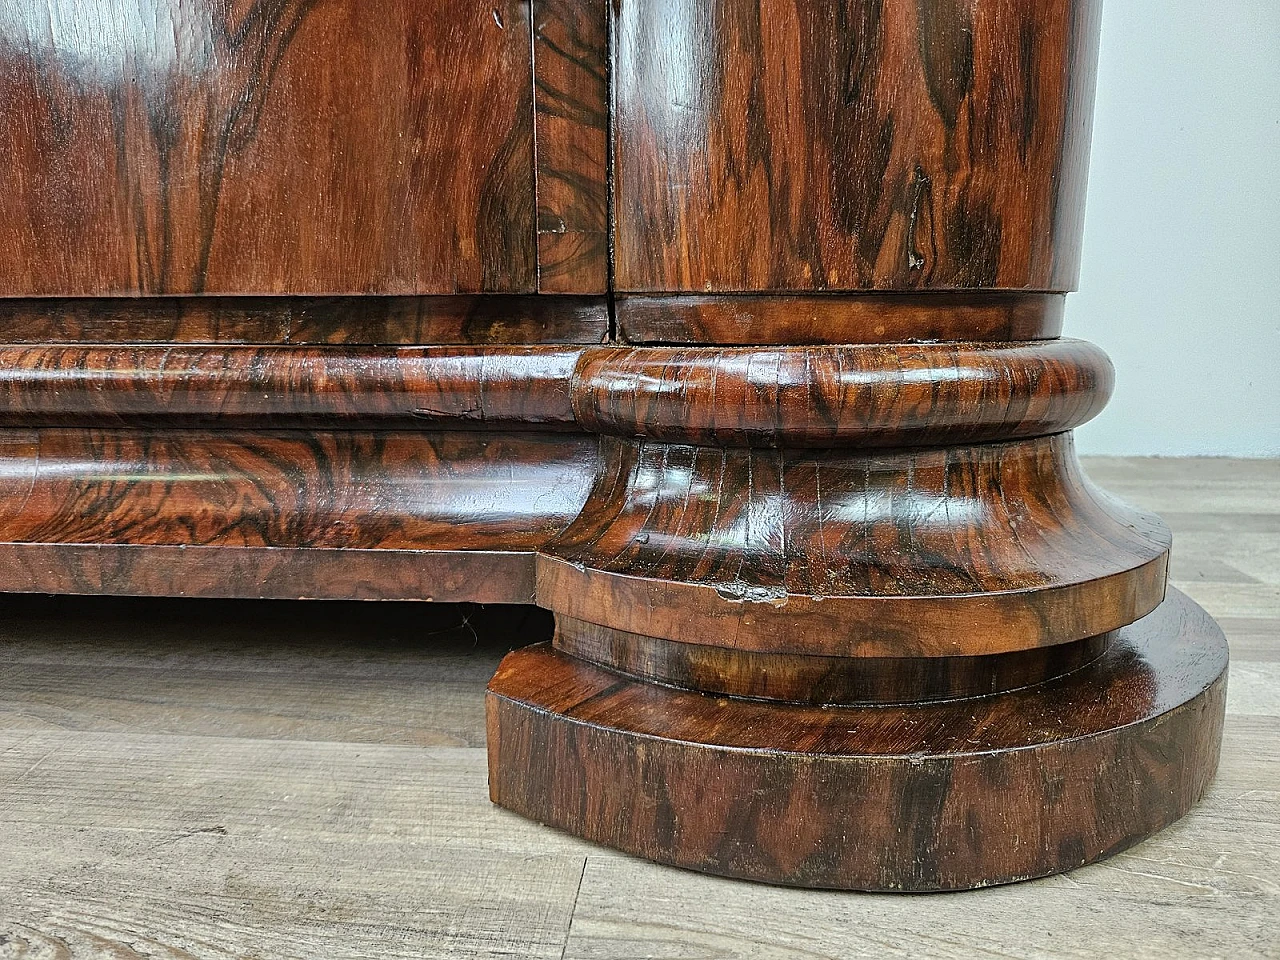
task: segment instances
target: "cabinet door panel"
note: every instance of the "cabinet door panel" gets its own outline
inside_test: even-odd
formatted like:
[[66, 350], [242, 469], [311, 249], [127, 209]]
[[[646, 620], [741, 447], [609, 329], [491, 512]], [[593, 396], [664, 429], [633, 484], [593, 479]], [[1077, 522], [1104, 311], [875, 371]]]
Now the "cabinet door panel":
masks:
[[1065, 290], [1075, 285], [1100, 4], [1093, 0], [617, 0], [615, 32], [616, 281], [619, 291], [695, 292], [1004, 289]]
[[0, 5], [0, 151], [7, 159], [0, 180], [0, 295], [86, 295], [293, 293], [436, 294], [533, 291], [536, 273], [531, 51], [528, 3], [521, 0], [377, 0], [8, 0]]

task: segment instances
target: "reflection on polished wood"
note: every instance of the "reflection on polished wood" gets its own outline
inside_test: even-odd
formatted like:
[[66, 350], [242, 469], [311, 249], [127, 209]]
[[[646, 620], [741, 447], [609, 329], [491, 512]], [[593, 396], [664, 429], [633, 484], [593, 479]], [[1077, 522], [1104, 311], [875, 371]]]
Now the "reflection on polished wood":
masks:
[[1227, 647], [1220, 630], [1202, 610], [1175, 591], [1155, 613], [1122, 630], [1101, 658], [1073, 673], [1010, 694], [938, 703], [826, 707], [719, 698], [632, 680], [540, 645], [513, 652], [502, 662], [489, 693], [490, 789], [494, 801], [541, 822], [650, 859], [732, 877], [806, 886], [908, 891], [961, 889], [1046, 875], [1115, 854], [1183, 815], [1199, 799], [1216, 770], [1226, 690]]
[[159, 431], [67, 429], [0, 430], [0, 551], [6, 591], [245, 597], [343, 597], [531, 602], [532, 552], [579, 511], [595, 469], [594, 442], [579, 435], [380, 432]]
[[768, 451], [620, 442], [610, 446], [604, 472], [571, 525], [542, 548], [538, 563], [538, 598], [560, 615], [669, 640], [765, 653], [858, 657], [972, 656], [1050, 646], [1105, 633], [1149, 613], [1163, 597], [1170, 537], [1162, 522], [1102, 494], [1081, 475], [1068, 434], [1034, 440], [884, 453]]
[[925, 294], [866, 294], [851, 296], [783, 294], [740, 296], [619, 296], [615, 310], [621, 338], [630, 343], [709, 344], [847, 344], [922, 341], [1015, 341], [1053, 338], [1061, 332], [1064, 295], [949, 292]]
[[623, 0], [615, 5], [616, 254], [618, 290], [708, 292], [1007, 288], [1058, 291], [1072, 289], [1077, 279], [1100, 8], [1098, 0], [1034, 0], [987, 2], [857, 0], [836, 5], [818, 0], [720, 0], [668, 3]]
[[580, 507], [595, 466], [594, 443], [580, 436], [511, 436], [467, 433], [377, 432], [233, 432], [52, 429], [0, 431], [0, 476], [6, 501], [20, 505], [20, 512], [5, 516], [3, 541], [380, 548], [408, 550], [432, 547], [529, 550], [563, 527]]
[[1094, 345], [1076, 340], [982, 345], [959, 343], [793, 348], [599, 348], [583, 352], [573, 402], [578, 421], [595, 433], [713, 447], [859, 448], [958, 444], [1037, 437], [1069, 430], [1092, 419], [1104, 407], [1113, 387], [1113, 369], [1107, 356]]
[[570, 404], [570, 380], [583, 349], [551, 346], [497, 347], [362, 347], [210, 345], [61, 345], [0, 345], [0, 426], [77, 424], [122, 425], [287, 427], [292, 426], [347, 426], [542, 429], [570, 429], [576, 426]]
[[0, 143], [9, 173], [0, 194], [0, 296], [231, 293], [409, 293], [532, 292], [535, 288], [533, 132], [528, 3], [511, 0], [483, 4], [446, 0], [428, 17], [414, 0], [386, 0], [375, 5], [328, 0], [152, 2], [142, 6], [18, 0], [8, 5], [0, 54]]

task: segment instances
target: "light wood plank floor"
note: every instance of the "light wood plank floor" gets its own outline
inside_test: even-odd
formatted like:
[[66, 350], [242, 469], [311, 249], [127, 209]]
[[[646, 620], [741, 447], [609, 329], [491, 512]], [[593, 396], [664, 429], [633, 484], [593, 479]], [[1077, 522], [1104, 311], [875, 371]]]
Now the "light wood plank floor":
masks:
[[240, 603], [0, 597], [0, 958], [550, 957], [554, 958], [1219, 957], [1280, 956], [1280, 461], [1091, 460], [1094, 478], [1123, 497], [1161, 512], [1176, 533], [1172, 580], [1219, 618], [1233, 645], [1228, 718], [1220, 773], [1205, 802], [1175, 827], [1113, 860], [1063, 877], [970, 893], [927, 897], [813, 893], [718, 880], [649, 864], [582, 843], [493, 808], [486, 800], [481, 694], [503, 651], [542, 636], [546, 616], [528, 608], [435, 608], [412, 605]]

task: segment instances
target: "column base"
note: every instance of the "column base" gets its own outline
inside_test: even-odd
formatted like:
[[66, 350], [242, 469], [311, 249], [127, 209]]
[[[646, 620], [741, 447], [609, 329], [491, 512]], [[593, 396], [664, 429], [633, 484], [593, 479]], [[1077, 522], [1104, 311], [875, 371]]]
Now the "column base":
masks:
[[1105, 858], [1155, 833], [1184, 814], [1200, 797], [1217, 767], [1226, 688], [1227, 646], [1218, 626], [1190, 599], [1174, 590], [1154, 612], [1115, 633], [1102, 655], [1069, 673], [1021, 689], [962, 699], [822, 706], [713, 695], [646, 682], [539, 645], [509, 654], [490, 685], [487, 697], [491, 799], [517, 813], [597, 842], [657, 861], [729, 877], [808, 887], [917, 892], [967, 889], [1048, 875]]

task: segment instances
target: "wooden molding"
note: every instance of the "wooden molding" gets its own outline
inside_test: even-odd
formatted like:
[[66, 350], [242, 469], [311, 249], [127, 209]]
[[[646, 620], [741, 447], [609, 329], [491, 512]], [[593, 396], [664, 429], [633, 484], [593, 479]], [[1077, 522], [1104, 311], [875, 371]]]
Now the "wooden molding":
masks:
[[580, 434], [371, 431], [311, 431], [55, 428], [0, 431], [0, 587], [9, 591], [199, 596], [429, 599], [522, 603], [533, 601], [533, 552], [578, 513], [596, 470], [596, 442]]
[[899, 343], [918, 341], [1015, 341], [1049, 339], [1060, 335], [1065, 297], [1060, 294], [1021, 294], [953, 291], [938, 293], [757, 294], [748, 296], [668, 295], [618, 295], [615, 308], [620, 339], [631, 344], [768, 345]]
[[639, 680], [715, 695], [802, 704], [826, 705], [918, 703], [988, 696], [1040, 683], [1086, 666], [1104, 654], [1117, 635], [1113, 632], [1052, 646], [994, 655], [926, 657], [852, 657], [762, 653], [719, 645], [679, 643], [620, 630], [559, 615], [552, 644], [558, 651]]
[[608, 331], [608, 309], [604, 297], [497, 296], [363, 297], [300, 297], [0, 298], [0, 343], [55, 343], [270, 344], [354, 346], [381, 345], [457, 345], [590, 344], [605, 341]]
[[817, 449], [952, 445], [1043, 436], [1067, 431], [1093, 418], [1106, 404], [1113, 385], [1114, 371], [1105, 353], [1083, 340], [1054, 340], [1041, 342], [982, 344], [956, 343], [797, 347], [718, 348], [603, 347], [582, 352], [573, 397], [576, 419], [589, 431], [608, 435], [705, 446]]
[[532, 430], [577, 429], [570, 401], [571, 381], [583, 348], [563, 346], [485, 347], [386, 347], [198, 344], [10, 345], [0, 346], [0, 426], [66, 425], [275, 428], [290, 427], [443, 428]]
[[576, 520], [542, 547], [538, 561], [538, 600], [560, 615], [669, 640], [768, 653], [858, 657], [973, 656], [1065, 643], [1108, 632], [1149, 613], [1163, 598], [1170, 534], [1161, 522], [1107, 496], [1084, 479], [1067, 433], [1000, 444], [876, 452], [751, 450], [619, 441], [607, 447], [606, 467]]

